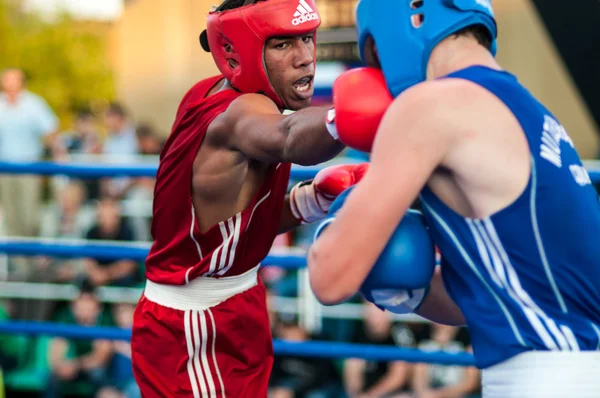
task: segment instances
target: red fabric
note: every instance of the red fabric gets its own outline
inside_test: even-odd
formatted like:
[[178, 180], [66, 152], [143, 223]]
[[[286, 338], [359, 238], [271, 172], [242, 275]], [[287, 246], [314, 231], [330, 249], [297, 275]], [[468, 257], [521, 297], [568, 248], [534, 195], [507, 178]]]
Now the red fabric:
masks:
[[231, 102], [242, 94], [232, 90], [225, 90], [205, 98], [206, 94], [223, 76], [217, 76], [200, 82], [187, 93], [180, 106], [172, 131], [161, 154], [154, 194], [153, 215], [151, 231], [154, 241], [146, 261], [146, 277], [153, 282], [164, 284], [183, 285], [200, 276], [222, 277], [242, 274], [259, 264], [268, 253], [278, 232], [280, 216], [289, 181], [291, 164], [272, 164], [269, 169], [262, 185], [248, 207], [236, 215], [214, 226], [204, 234], [200, 233], [193, 209], [191, 187], [193, 162], [209, 126], [214, 119], [228, 108]]
[[273, 362], [273, 348], [266, 302], [265, 288], [260, 279], [258, 285], [216, 306], [204, 311], [180, 311], [160, 306], [142, 297], [135, 311], [131, 345], [134, 375], [144, 398], [153, 398], [242, 397], [263, 398], [267, 397], [268, 382]]

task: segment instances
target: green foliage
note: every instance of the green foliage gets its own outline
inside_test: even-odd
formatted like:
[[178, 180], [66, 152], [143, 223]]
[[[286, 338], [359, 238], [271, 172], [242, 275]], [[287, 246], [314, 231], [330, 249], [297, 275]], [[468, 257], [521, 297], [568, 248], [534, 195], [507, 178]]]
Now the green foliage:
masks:
[[101, 23], [76, 21], [67, 15], [63, 15], [51, 21], [46, 21], [37, 15], [21, 12], [17, 6], [10, 5], [7, 0], [0, 0], [0, 68], [15, 67], [24, 70], [28, 80], [28, 89], [46, 99], [61, 120], [63, 129], [69, 126], [73, 113], [82, 108], [97, 108], [114, 99], [115, 93], [114, 82], [108, 55], [108, 36], [110, 25]]

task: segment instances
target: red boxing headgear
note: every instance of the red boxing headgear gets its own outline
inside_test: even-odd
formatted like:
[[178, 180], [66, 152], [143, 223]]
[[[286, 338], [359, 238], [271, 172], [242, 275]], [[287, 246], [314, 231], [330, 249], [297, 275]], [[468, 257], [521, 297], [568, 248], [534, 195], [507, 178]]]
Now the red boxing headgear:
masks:
[[[216, 63], [217, 67], [234, 88], [244, 93], [263, 93], [273, 100], [279, 107], [284, 107], [283, 101], [275, 92], [268, 78], [264, 62], [264, 49], [266, 41], [271, 37], [304, 35], [314, 31], [320, 26], [321, 20], [313, 0], [265, 0], [256, 3], [225, 11], [214, 11], [209, 14], [205, 39]], [[229, 60], [235, 60], [235, 67], [230, 67]], [[314, 57], [316, 65], [316, 53]]]

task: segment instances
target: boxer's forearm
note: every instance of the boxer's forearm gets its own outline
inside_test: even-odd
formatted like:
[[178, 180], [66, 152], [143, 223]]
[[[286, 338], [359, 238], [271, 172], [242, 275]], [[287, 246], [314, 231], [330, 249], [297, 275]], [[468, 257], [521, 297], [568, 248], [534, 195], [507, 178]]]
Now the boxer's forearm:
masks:
[[293, 216], [290, 206], [290, 196], [286, 195], [282, 209], [279, 230], [280, 234], [288, 232], [293, 229], [301, 225], [301, 222]]
[[283, 158], [288, 162], [303, 165], [313, 165], [321, 163], [331, 159], [337, 155], [344, 149], [344, 145], [332, 137], [327, 130], [325, 121], [328, 108], [321, 108], [311, 107], [299, 111], [285, 117], [279, 126], [286, 136], [283, 152]]
[[279, 110], [272, 101], [263, 95], [257, 94], [244, 94], [230, 104], [229, 108], [211, 123], [207, 132], [206, 142], [215, 147], [226, 147], [240, 152], [249, 158], [268, 163], [285, 162], [303, 165], [315, 165], [333, 158], [345, 147], [331, 136], [326, 126], [328, 107], [309, 107], [288, 115], [282, 115]]
[[447, 292], [444, 286], [440, 269], [438, 268], [433, 276], [428, 294], [419, 308], [416, 313], [422, 317], [436, 323], [453, 326], [462, 326], [466, 323], [460, 308], [456, 305]]

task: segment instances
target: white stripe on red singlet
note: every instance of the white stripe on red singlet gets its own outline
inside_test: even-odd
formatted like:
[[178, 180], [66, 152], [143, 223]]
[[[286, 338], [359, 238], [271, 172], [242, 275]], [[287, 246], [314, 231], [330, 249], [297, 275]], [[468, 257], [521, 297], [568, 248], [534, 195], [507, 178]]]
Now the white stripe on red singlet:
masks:
[[202, 344], [200, 354], [201, 352], [201, 362], [206, 378], [209, 395], [210, 398], [216, 398], [216, 390], [210, 367], [208, 360], [207, 349], [208, 332], [207, 331], [206, 317], [204, 311], [196, 311], [200, 319], [200, 328], [201, 338]]
[[227, 238], [227, 232], [226, 230], [223, 222], [219, 222], [219, 226], [221, 230], [222, 238], [223, 236], [223, 241], [212, 254], [211, 256], [211, 260], [209, 268], [208, 275], [212, 274], [218, 269], [217, 266], [217, 262], [219, 259], [219, 255]]
[[260, 204], [268, 198], [271, 193], [271, 191], [269, 191], [266, 195], [257, 202], [253, 209], [249, 218], [246, 228], [247, 231], [249, 227], [252, 220], [253, 215], [256, 210]]
[[[195, 372], [193, 363], [194, 357], [194, 346], [193, 339], [191, 331], [190, 324], [191, 311], [184, 311], [184, 329], [185, 335], [188, 354], [187, 368], [191, 386], [193, 393], [194, 398], [200, 398], [199, 383]], [[203, 377], [200, 373], [199, 378]]]
[[212, 324], [213, 337], [212, 342], [212, 355], [215, 369], [219, 382], [221, 390], [221, 394], [222, 398], [226, 398], [224, 385], [222, 379], [217, 361], [215, 352], [216, 338], [216, 324], [211, 310], [209, 308], [207, 311], [211, 320]]
[[229, 247], [231, 240], [233, 228], [233, 222], [230, 218], [227, 222], [227, 229], [224, 222], [220, 222], [219, 224], [223, 240], [222, 247], [220, 253], [220, 259], [219, 264], [216, 271], [220, 270], [225, 266], [227, 258]]
[[203, 257], [200, 245], [197, 241], [194, 236], [195, 216], [195, 210], [193, 205], [192, 203], [191, 209], [192, 219], [190, 229], [190, 236], [196, 246], [200, 259], [204, 258]]
[[[241, 224], [241, 215], [242, 214], [238, 213], [235, 218], [235, 222], [233, 222], [233, 232], [229, 239], [233, 238], [232, 246], [230, 247], [229, 258], [228, 266], [218, 272], [218, 275], [223, 275], [232, 267], [235, 257], [235, 253], [239, 240]], [[230, 232], [231, 234], [231, 229]]]

